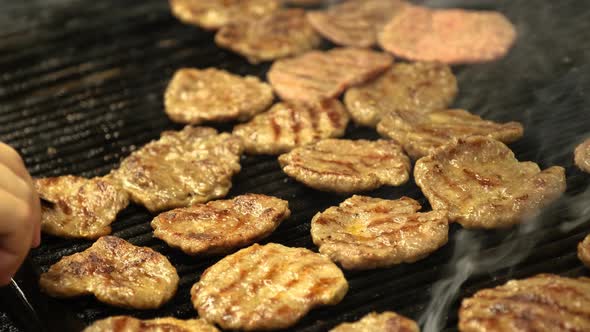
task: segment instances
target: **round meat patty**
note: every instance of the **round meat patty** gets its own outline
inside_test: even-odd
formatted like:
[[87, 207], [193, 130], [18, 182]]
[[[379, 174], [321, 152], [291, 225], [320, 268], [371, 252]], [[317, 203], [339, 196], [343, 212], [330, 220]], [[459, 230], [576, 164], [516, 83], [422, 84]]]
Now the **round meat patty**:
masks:
[[171, 246], [179, 248], [188, 254], [216, 254], [229, 252], [233, 249], [249, 245], [270, 235], [290, 213], [288, 202], [274, 197], [257, 194], [246, 194], [227, 200], [212, 201], [206, 204], [197, 204], [189, 207], [172, 210], [161, 214], [150, 223], [154, 229], [154, 236], [163, 240]]
[[349, 288], [341, 270], [326, 257], [302, 248], [291, 248], [271, 243], [263, 246], [256, 244], [224, 258], [206, 270], [191, 290], [191, 300], [200, 317], [220, 325], [223, 329], [234, 330], [270, 330], [287, 328], [293, 325], [314, 308], [321, 305], [333, 305], [341, 301]]
[[549, 274], [543, 274], [520, 280], [513, 280], [501, 286], [494, 288], [481, 290], [471, 297], [463, 300], [459, 313], [459, 331], [464, 332], [533, 332], [590, 331], [590, 298], [586, 295], [590, 293], [590, 279], [583, 277], [575, 279]]
[[202, 319], [198, 319], [182, 320], [171, 317], [161, 318], [146, 320], [140, 320], [130, 316], [115, 316], [97, 321], [82, 331], [85, 332], [219, 332], [219, 330]]
[[498, 12], [488, 11], [477, 11], [457, 9], [439, 9], [435, 10], [417, 6], [407, 6], [387, 24], [378, 36], [379, 42], [382, 48], [400, 57], [411, 60], [432, 61], [438, 61], [449, 64], [472, 63], [491, 61], [501, 58], [509, 51], [517, 36], [515, 28], [505, 16]]
[[398, 144], [390, 140], [379, 140], [375, 141], [361, 140], [327, 139], [316, 143], [297, 148], [286, 154], [280, 156], [279, 161], [284, 172], [291, 177], [315, 189], [340, 193], [353, 193], [375, 189], [384, 185], [397, 186], [408, 181], [411, 167], [409, 159]]
[[82, 252], [63, 257], [60, 261], [51, 266], [49, 270], [40, 276], [40, 286], [43, 291], [51, 296], [58, 297], [74, 297], [93, 294], [99, 301], [115, 306], [127, 308], [142, 309], [157, 309], [165, 303], [175, 294], [179, 280], [176, 270], [165, 256], [147, 247], [137, 247], [122, 239], [111, 236], [100, 237], [90, 248]]
[[116, 215], [128, 205], [129, 199], [127, 192], [108, 179], [99, 177], [91, 179], [67, 175], [65, 176], [37, 179], [34, 181], [36, 189], [42, 201], [41, 225], [43, 232], [61, 237], [74, 238], [96, 239], [100, 237], [111, 233], [111, 223], [115, 221]]
[[358, 321], [353, 323], [343, 323], [330, 330], [329, 332], [419, 332], [420, 330], [416, 322], [410, 319], [389, 311], [378, 314], [376, 313], [370, 313]]
[[260, 18], [268, 15], [280, 7], [280, 0], [169, 0], [172, 13], [182, 22], [199, 26], [206, 29], [215, 30], [229, 23], [248, 18]]
[[210, 68], [201, 70], [189, 68], [185, 68], [177, 71], [167, 87], [164, 97], [165, 110], [170, 119], [178, 123], [191, 124], [197, 124], [214, 121], [230, 121], [234, 120], [245, 121], [268, 109], [274, 98], [272, 88], [267, 84], [252, 76], [241, 77], [220, 69]]
[[238, 21], [226, 25], [218, 31], [215, 37], [215, 41], [218, 46], [229, 49], [246, 57], [250, 63], [254, 64], [265, 61], [270, 61], [280, 58], [296, 55], [315, 48], [319, 46], [321, 39], [308, 22], [303, 9], [286, 9], [277, 11], [264, 17]]
[[397, 63], [389, 70], [375, 80], [347, 90], [344, 100], [353, 120], [360, 125], [374, 127], [388, 113], [395, 110], [405, 110], [423, 113], [447, 108], [453, 101], [458, 92], [457, 81], [449, 66], [443, 64], [431, 62], [417, 62], [413, 63]]
[[435, 210], [448, 210], [450, 221], [455, 221], [467, 228], [498, 228], [511, 226], [539, 213], [543, 207], [560, 197], [566, 189], [565, 169], [556, 165], [541, 171], [535, 162], [519, 162], [512, 151], [504, 144], [490, 137], [472, 136], [472, 137], [457, 139], [435, 150], [429, 155], [418, 160], [414, 168], [414, 179]]
[[370, 269], [382, 267], [388, 267], [402, 263], [412, 263], [425, 257], [447, 243], [449, 229], [446, 211], [435, 211], [423, 213], [416, 212], [422, 208], [416, 200], [405, 197], [395, 200], [388, 200], [355, 195], [342, 203], [337, 207], [332, 207], [321, 213], [316, 214], [312, 219], [311, 232], [313, 241], [319, 248], [320, 253], [324, 254], [347, 269]]
[[585, 172], [590, 173], [590, 137], [582, 143], [576, 147], [574, 154], [574, 159], [575, 163], [581, 170]]

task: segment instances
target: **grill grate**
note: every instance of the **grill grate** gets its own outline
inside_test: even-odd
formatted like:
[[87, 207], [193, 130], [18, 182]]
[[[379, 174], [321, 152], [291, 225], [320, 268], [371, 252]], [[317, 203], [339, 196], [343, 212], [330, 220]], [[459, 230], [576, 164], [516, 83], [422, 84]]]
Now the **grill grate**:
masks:
[[[73, 174], [91, 177], [106, 174], [134, 149], [159, 136], [160, 131], [181, 128], [168, 120], [163, 111], [162, 94], [168, 80], [177, 68], [215, 66], [236, 73], [263, 76], [269, 65], [253, 66], [237, 56], [214, 46], [211, 33], [181, 24], [170, 15], [165, 1], [103, 1], [92, 3], [70, 0], [30, 2], [22, 8], [6, 1], [0, 3], [0, 50], [0, 139], [19, 149], [34, 177]], [[371, 311], [395, 310], [416, 320], [424, 314], [439, 281], [453, 275], [454, 266], [462, 267], [460, 258], [475, 258], [483, 263], [448, 300], [449, 308], [442, 313], [443, 322], [439, 329], [455, 330], [459, 300], [483, 287], [493, 286], [514, 278], [549, 272], [572, 276], [586, 274], [576, 257], [576, 244], [590, 231], [589, 216], [583, 205], [590, 200], [589, 177], [572, 167], [571, 152], [590, 127], [590, 97], [583, 92], [590, 91], [590, 41], [584, 39], [584, 33], [590, 26], [589, 5], [583, 1], [562, 1], [543, 6], [533, 6], [522, 1], [463, 1], [467, 6], [500, 9], [518, 25], [519, 41], [507, 58], [494, 63], [453, 68], [459, 79], [460, 95], [455, 105], [495, 120], [516, 120], [525, 123], [525, 138], [512, 146], [520, 160], [535, 160], [543, 166], [559, 164], [567, 167], [568, 192], [565, 198], [550, 208], [540, 219], [521, 229], [494, 232], [464, 231], [453, 224], [448, 245], [422, 261], [387, 269], [345, 273], [351, 289], [340, 305], [314, 310], [295, 327], [293, 331], [325, 331], [339, 322], [354, 320]], [[113, 225], [113, 233], [138, 245], [150, 246], [166, 255], [176, 267], [181, 278], [178, 294], [160, 310], [140, 312], [111, 308], [89, 298], [55, 301], [48, 300], [34, 287], [29, 288], [40, 315], [50, 329], [69, 331], [97, 319], [116, 314], [130, 314], [145, 318], [166, 315], [188, 318], [197, 315], [189, 301], [189, 290], [204, 269], [221, 257], [201, 258], [189, 257], [153, 238], [149, 224], [153, 217], [141, 207], [129, 206]], [[280, 170], [275, 157], [248, 157], [242, 159], [243, 171], [235, 177], [231, 196], [249, 192], [263, 193], [288, 199], [293, 213], [266, 241], [315, 249], [309, 235], [311, 216], [329, 206], [338, 204], [344, 197], [313, 191], [287, 178]], [[22, 279], [33, 279], [61, 257], [86, 249], [91, 242], [66, 240], [44, 236], [43, 245], [31, 254], [32, 270]], [[415, 185], [410, 183], [399, 188], [385, 188], [368, 193], [377, 197], [394, 198], [406, 195], [428, 204]], [[351, 125], [347, 133], [348, 138], [377, 138], [374, 132]], [[4, 313], [0, 313], [0, 329], [16, 329]], [[219, 129], [230, 130], [231, 126], [223, 125]]]

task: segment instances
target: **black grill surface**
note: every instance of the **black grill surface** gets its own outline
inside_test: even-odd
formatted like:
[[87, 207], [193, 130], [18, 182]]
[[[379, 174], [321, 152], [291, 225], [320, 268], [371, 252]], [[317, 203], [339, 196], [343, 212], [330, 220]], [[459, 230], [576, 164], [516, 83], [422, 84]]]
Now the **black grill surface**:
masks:
[[[341, 322], [354, 320], [372, 311], [393, 310], [420, 321], [425, 331], [456, 330], [459, 300], [481, 288], [498, 285], [508, 280], [547, 272], [570, 276], [588, 274], [576, 257], [576, 245], [590, 230], [590, 192], [587, 188], [590, 176], [579, 171], [572, 165], [573, 148], [588, 134], [590, 127], [590, 38], [590, 4], [586, 1], [466, 1], [425, 1], [429, 5], [501, 10], [514, 22], [520, 34], [516, 45], [507, 57], [494, 63], [454, 67], [460, 83], [460, 94], [455, 105], [494, 120], [524, 122], [526, 137], [511, 146], [520, 160], [534, 160], [542, 166], [561, 165], [567, 168], [568, 193], [539, 217], [519, 228], [505, 231], [465, 231], [453, 224], [448, 245], [424, 260], [387, 269], [345, 273], [351, 290], [339, 305], [312, 310], [292, 331], [324, 331]], [[163, 111], [162, 93], [174, 70], [183, 67], [218, 67], [240, 74], [265, 75], [268, 65], [252, 66], [240, 57], [215, 47], [212, 34], [180, 23], [170, 15], [166, 0], [125, 1], [87, 1], [57, 0], [17, 2], [0, 0], [0, 139], [20, 150], [31, 173], [36, 177], [74, 174], [89, 177], [106, 174], [134, 149], [159, 136], [160, 131], [181, 128], [169, 121]], [[49, 299], [40, 293], [36, 285], [38, 275], [61, 257], [86, 249], [92, 242], [60, 239], [44, 235], [42, 247], [34, 250], [17, 278], [32, 302], [38, 319], [20, 303], [9, 288], [1, 291], [0, 329], [4, 331], [38, 331], [37, 322], [49, 331], [76, 331], [94, 320], [117, 314], [129, 314], [143, 318], [171, 315], [185, 319], [197, 316], [189, 300], [189, 289], [205, 269], [222, 257], [198, 258], [190, 257], [153, 238], [149, 224], [153, 217], [142, 207], [132, 205], [121, 213], [113, 226], [113, 234], [138, 245], [152, 247], [167, 256], [176, 267], [181, 278], [178, 294], [159, 311], [129, 311], [106, 306], [89, 297], [66, 300]], [[293, 214], [265, 241], [315, 249], [309, 234], [311, 216], [329, 206], [337, 204], [346, 198], [308, 189], [288, 178], [281, 172], [275, 157], [243, 157], [243, 170], [235, 178], [230, 196], [251, 192], [273, 195], [289, 200]], [[418, 199], [428, 208], [427, 202], [413, 182], [398, 188], [385, 188], [366, 194], [386, 198], [397, 198], [403, 195]], [[377, 138], [374, 132], [351, 125], [347, 133], [348, 138]], [[221, 125], [218, 129], [230, 131], [231, 125]]]

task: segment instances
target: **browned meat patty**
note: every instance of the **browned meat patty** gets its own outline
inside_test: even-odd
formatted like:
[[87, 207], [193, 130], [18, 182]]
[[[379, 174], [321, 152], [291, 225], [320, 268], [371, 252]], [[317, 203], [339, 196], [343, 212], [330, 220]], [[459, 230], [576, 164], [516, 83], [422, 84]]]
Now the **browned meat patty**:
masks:
[[184, 68], [177, 71], [168, 86], [164, 96], [165, 110], [170, 119], [178, 123], [195, 124], [214, 121], [229, 121], [233, 120], [244, 121], [265, 110], [271, 105], [274, 98], [271, 86], [252, 76], [241, 77], [220, 69], [210, 68], [201, 70], [188, 68]]
[[283, 0], [283, 3], [289, 5], [300, 5], [304, 6], [313, 5], [318, 5], [324, 3], [325, 0]]
[[180, 320], [172, 317], [161, 318], [146, 320], [140, 320], [130, 316], [114, 316], [94, 322], [94, 323], [86, 328], [83, 332], [219, 332], [219, 330], [205, 321], [201, 319]]
[[226, 25], [218, 31], [215, 37], [215, 41], [218, 46], [229, 49], [246, 57], [253, 64], [265, 61], [270, 61], [281, 58], [300, 54], [304, 52], [318, 47], [322, 39], [307, 21], [304, 9], [283, 9], [261, 18], [255, 18], [233, 22]]
[[388, 200], [355, 195], [342, 203], [337, 207], [332, 207], [321, 213], [316, 214], [312, 219], [311, 232], [313, 241], [319, 248], [320, 253], [324, 254], [347, 269], [370, 269], [382, 267], [388, 267], [402, 263], [412, 263], [425, 257], [448, 242], [448, 223], [446, 211], [435, 211], [423, 213], [416, 212], [421, 209], [420, 203], [410, 198], [404, 197], [397, 200]]
[[417, 184], [428, 199], [434, 210], [449, 210], [449, 220], [458, 222], [463, 226], [469, 228], [493, 228], [506, 227], [519, 223], [562, 195], [566, 188], [565, 171], [562, 167], [554, 166], [542, 171], [535, 162], [520, 162], [514, 157], [514, 153], [504, 144], [489, 137], [474, 136], [466, 138], [456, 139], [436, 150], [431, 154], [418, 160], [414, 169], [414, 177]]
[[353, 120], [360, 125], [375, 127], [384, 116], [394, 110], [405, 110], [423, 113], [447, 108], [453, 101], [458, 92], [457, 81], [449, 66], [443, 64], [430, 62], [416, 62], [414, 63], [398, 63], [393, 65], [391, 69], [375, 80], [347, 90], [344, 100]]
[[361, 140], [327, 139], [316, 143], [297, 148], [286, 154], [280, 155], [279, 160], [284, 172], [291, 177], [315, 189], [340, 193], [351, 193], [375, 189], [384, 185], [397, 186], [409, 181], [410, 161], [398, 144], [389, 140], [379, 140], [375, 141]]
[[43, 201], [41, 220], [42, 230], [46, 233], [62, 237], [94, 239], [111, 233], [110, 224], [115, 221], [118, 212], [125, 208], [129, 203], [128, 194], [121, 188], [105, 178], [98, 178], [88, 179], [75, 176], [68, 175], [64, 176], [36, 179], [35, 184], [36, 190]]
[[330, 330], [330, 332], [419, 332], [420, 330], [416, 322], [393, 312], [376, 313], [370, 313], [358, 321], [353, 323], [343, 323]]
[[348, 285], [340, 269], [326, 257], [302, 248], [291, 248], [278, 244], [271, 243], [263, 246], [256, 244], [224, 258], [206, 270], [191, 290], [192, 302], [200, 317], [220, 325], [223, 329], [234, 330], [269, 330], [285, 328], [292, 326], [312, 309], [321, 305], [334, 305], [341, 301], [348, 289]]
[[268, 79], [276, 93], [284, 100], [312, 103], [326, 99], [338, 97], [347, 87], [370, 80], [389, 68], [393, 61], [391, 57], [384, 53], [358, 48], [336, 48], [328, 51], [311, 51], [297, 57], [278, 60], [273, 63], [267, 75]]
[[542, 274], [532, 277], [519, 280], [512, 280], [505, 284], [494, 288], [481, 290], [471, 297], [463, 300], [459, 313], [459, 331], [464, 332], [553, 332], [578, 331], [590, 331], [590, 298], [586, 295], [590, 293], [590, 279], [585, 277], [575, 279], [549, 274]]
[[251, 17], [260, 18], [268, 15], [280, 7], [280, 0], [169, 0], [172, 13], [182, 22], [199, 26], [203, 28], [213, 30], [218, 29], [227, 24], [233, 22]]
[[268, 112], [258, 115], [248, 123], [239, 125], [234, 128], [233, 134], [241, 138], [247, 153], [254, 154], [278, 154], [287, 152], [298, 146], [309, 144], [326, 138], [343, 136], [349, 121], [349, 116], [341, 102], [334, 99], [330, 99], [311, 105], [306, 105], [298, 103], [277, 103]]
[[584, 265], [590, 268], [590, 235], [589, 235], [585, 237], [583, 241], [578, 244], [578, 257], [582, 262]]
[[381, 30], [384, 26], [396, 13], [400, 11], [405, 2], [398, 0], [348, 0], [320, 11], [313, 11], [308, 13], [308, 20], [321, 35], [338, 45], [361, 47], [370, 47], [377, 43], [377, 32]]
[[129, 192], [133, 201], [144, 206], [153, 212], [200, 203], [225, 196], [231, 187], [232, 176], [240, 170], [239, 160], [242, 152], [242, 146], [239, 138], [226, 133], [218, 134], [215, 129], [204, 127], [194, 127], [188, 126], [180, 131], [167, 131], [163, 132], [160, 139], [149, 143], [133, 153], [121, 162], [121, 166], [110, 175], [119, 181], [124, 189]]
[[287, 201], [270, 196], [255, 194], [247, 194], [228, 200], [221, 200], [173, 210], [161, 214], [154, 219], [151, 224], [154, 229], [154, 236], [163, 240], [171, 246], [179, 248], [188, 254], [204, 254], [225, 253], [237, 248], [249, 245], [268, 236], [279, 226], [282, 221], [290, 216], [290, 212]]
[[377, 131], [383, 136], [393, 139], [401, 144], [405, 150], [412, 158], [417, 159], [432, 152], [437, 148], [452, 141], [453, 139], [477, 135], [490, 137], [505, 143], [511, 143], [521, 138], [523, 134], [523, 126], [517, 122], [500, 123], [484, 120], [480, 117], [460, 109], [435, 111], [425, 114], [421, 114], [411, 111], [393, 111], [384, 117], [377, 127]]
[[115, 306], [138, 309], [150, 309], [159, 308], [175, 294], [179, 280], [176, 270], [165, 256], [147, 247], [137, 247], [120, 238], [109, 236], [99, 238], [90, 248], [82, 252], [64, 257], [40, 277], [40, 286], [43, 291], [51, 296], [58, 297], [74, 297], [93, 294], [99, 301]]
[[411, 6], [406, 6], [403, 11], [396, 15], [384, 28], [378, 37], [381, 47], [400, 57], [411, 60], [432, 61], [438, 61], [451, 64], [484, 62], [491, 61], [501, 58], [509, 51], [517, 36], [515, 28], [505, 16], [498, 12], [490, 11], [477, 11], [457, 9], [445, 9], [433, 10], [425, 7]]
[[574, 155], [575, 156], [574, 160], [576, 165], [584, 172], [590, 173], [590, 137], [582, 143], [576, 147]]

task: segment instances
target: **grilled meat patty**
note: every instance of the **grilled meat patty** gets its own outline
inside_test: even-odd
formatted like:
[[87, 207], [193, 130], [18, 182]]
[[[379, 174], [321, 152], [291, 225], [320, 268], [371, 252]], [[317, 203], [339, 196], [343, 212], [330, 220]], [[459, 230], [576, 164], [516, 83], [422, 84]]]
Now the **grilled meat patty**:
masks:
[[433, 209], [449, 210], [449, 220], [458, 222], [463, 226], [469, 228], [495, 228], [511, 226], [538, 212], [543, 207], [559, 197], [566, 190], [565, 171], [562, 167], [554, 166], [542, 171], [535, 162], [520, 162], [514, 157], [514, 153], [504, 144], [489, 137], [474, 136], [466, 138], [457, 139], [435, 150], [429, 155], [418, 160], [414, 169], [415, 181], [429, 201]]
[[160, 139], [149, 143], [133, 153], [122, 161], [119, 169], [112, 172], [111, 176], [120, 182], [123, 188], [129, 192], [133, 201], [144, 206], [153, 212], [200, 203], [225, 196], [231, 187], [231, 180], [233, 175], [240, 171], [239, 159], [242, 152], [242, 146], [239, 138], [226, 133], [218, 134], [215, 129], [204, 127], [194, 127], [188, 126], [180, 131], [166, 131], [162, 133]]
[[93, 294], [99, 301], [115, 306], [138, 309], [151, 309], [158, 308], [165, 303], [175, 294], [179, 280], [176, 270], [165, 256], [147, 247], [137, 247], [122, 239], [112, 236], [105, 236], [100, 238], [89, 248], [82, 252], [63, 257], [60, 261], [51, 266], [49, 270], [40, 276], [40, 286], [43, 291], [51, 296], [58, 297], [74, 297]]
[[266, 110], [272, 103], [274, 97], [271, 86], [252, 76], [241, 77], [230, 73], [226, 71], [213, 68], [200, 69], [184, 68], [177, 71], [167, 87], [164, 97], [165, 110], [170, 119], [178, 123], [193, 124], [215, 121], [229, 121], [234, 120], [245, 121]]
[[453, 139], [477, 135], [490, 137], [505, 143], [511, 143], [521, 138], [523, 134], [523, 126], [517, 122], [500, 123], [484, 120], [480, 117], [460, 109], [434, 111], [426, 114], [421, 114], [411, 111], [393, 111], [386, 115], [378, 125], [377, 130], [382, 136], [390, 138], [400, 143], [404, 149], [412, 158], [417, 159], [429, 154], [437, 148], [452, 141]]
[[342, 202], [338, 207], [332, 207], [314, 216], [311, 225], [311, 233], [313, 241], [319, 248], [320, 253], [327, 255], [334, 261], [339, 263], [346, 269], [370, 269], [382, 267], [388, 267], [405, 262], [410, 263], [422, 259], [448, 242], [448, 223], [446, 211], [435, 211], [423, 213], [418, 212], [421, 208], [420, 204], [411, 198], [403, 197], [397, 200], [389, 200], [356, 195]]
[[590, 173], [590, 137], [582, 143], [576, 147], [574, 154], [574, 159], [575, 163], [581, 170], [585, 172]]
[[512, 280], [505, 284], [494, 288], [481, 290], [471, 297], [463, 300], [459, 313], [459, 331], [464, 332], [534, 332], [590, 331], [590, 300], [586, 294], [590, 294], [590, 279], [585, 277], [575, 279], [549, 274], [542, 274], [532, 277], [519, 280]]
[[46, 233], [67, 238], [76, 238], [95, 239], [111, 233], [110, 225], [115, 219], [118, 213], [128, 205], [129, 201], [128, 195], [124, 190], [108, 179], [99, 177], [90, 179], [69, 175], [57, 177], [43, 178], [34, 181], [37, 192], [43, 201], [41, 219], [42, 230]]
[[280, 156], [279, 161], [285, 173], [308, 186], [318, 190], [342, 193], [351, 193], [375, 189], [384, 185], [397, 186], [408, 181], [411, 167], [409, 159], [398, 144], [390, 140], [379, 140], [375, 141], [361, 140], [327, 139], [318, 142], [297, 148], [286, 154]]
[[583, 241], [578, 244], [577, 253], [578, 251], [578, 257], [586, 267], [590, 268], [590, 233], [589, 235], [585, 237]]
[[308, 13], [308, 19], [311, 24], [322, 36], [339, 45], [361, 47], [370, 47], [377, 43], [377, 32], [381, 30], [388, 21], [405, 5], [405, 1], [395, 0], [348, 0], [343, 2], [319, 11], [312, 11]]
[[198, 319], [182, 320], [171, 317], [161, 318], [146, 320], [140, 320], [130, 316], [114, 316], [94, 322], [94, 323], [86, 328], [83, 332], [219, 332], [219, 330], [202, 319]]
[[298, 103], [277, 103], [267, 112], [256, 116], [250, 122], [236, 126], [233, 131], [234, 135], [241, 138], [246, 152], [252, 154], [278, 154], [287, 152], [298, 146], [305, 145], [326, 138], [343, 136], [349, 121], [349, 116], [341, 102], [334, 99], [330, 99], [310, 105]]
[[348, 289], [348, 285], [340, 269], [326, 257], [302, 248], [291, 248], [278, 244], [271, 243], [263, 246], [256, 244], [226, 257], [207, 269], [191, 290], [192, 302], [200, 317], [220, 325], [224, 329], [249, 331], [256, 330], [268, 330], [286, 328], [293, 325], [313, 308], [322, 305], [333, 305], [341, 301]]
[[354, 122], [364, 126], [375, 127], [384, 116], [393, 110], [405, 110], [422, 113], [444, 109], [452, 103], [458, 91], [457, 81], [448, 65], [431, 62], [417, 62], [413, 63], [397, 63], [389, 70], [375, 80], [347, 90], [344, 100]]
[[154, 229], [154, 236], [163, 240], [171, 246], [179, 248], [189, 255], [204, 254], [225, 253], [237, 248], [249, 245], [268, 236], [279, 226], [282, 221], [290, 216], [288, 202], [274, 197], [257, 194], [246, 194], [227, 200], [212, 201], [206, 204], [199, 204], [162, 213], [153, 220], [151, 224]]
[[228, 24], [219, 30], [215, 36], [215, 41], [218, 46], [229, 49], [246, 57], [250, 63], [257, 63], [299, 54], [318, 47], [322, 38], [316, 33], [307, 20], [303, 9], [285, 9], [276, 11], [264, 17], [237, 21]]
[[507, 18], [499, 12], [489, 11], [478, 11], [458, 9], [429, 9], [425, 7], [411, 6], [405, 6], [401, 12], [393, 17], [378, 36], [379, 43], [383, 49], [391, 52], [395, 55], [409, 60], [432, 61], [438, 61], [451, 64], [484, 62], [491, 61], [501, 58], [509, 51], [516, 38], [516, 30]]
[[280, 0], [169, 0], [172, 13], [182, 22], [199, 26], [206, 29], [215, 30], [220, 28], [232, 22], [249, 18], [260, 18], [268, 15], [280, 7]]
[[330, 332], [419, 332], [420, 330], [416, 322], [393, 312], [387, 311], [389, 312], [377, 313], [370, 313], [358, 321], [353, 323], [343, 323], [330, 330]]
[[384, 53], [358, 48], [337, 48], [326, 51], [311, 51], [295, 57], [275, 61], [267, 74], [268, 80], [277, 94], [284, 100], [308, 103], [314, 103], [325, 99], [338, 97], [348, 87], [365, 82], [377, 76], [391, 66], [393, 60], [390, 56]]

